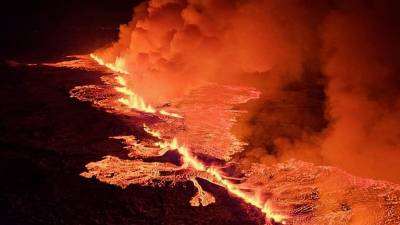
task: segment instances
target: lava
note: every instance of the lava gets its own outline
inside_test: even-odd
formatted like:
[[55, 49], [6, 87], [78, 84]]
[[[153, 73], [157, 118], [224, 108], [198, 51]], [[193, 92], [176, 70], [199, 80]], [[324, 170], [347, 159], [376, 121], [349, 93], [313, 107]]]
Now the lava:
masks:
[[182, 116], [176, 113], [171, 113], [164, 110], [160, 110], [159, 112], [160, 114], [172, 117], [179, 118], [184, 118]]
[[[268, 202], [263, 203], [257, 196], [249, 195], [243, 191], [236, 185], [228, 180], [224, 178], [224, 173], [217, 168], [211, 166], [207, 166], [193, 155], [188, 148], [183, 145], [179, 144], [177, 139], [173, 137], [172, 141], [166, 141], [157, 144], [162, 148], [167, 148], [177, 150], [183, 158], [184, 166], [190, 167], [198, 171], [203, 171], [211, 175], [212, 180], [209, 181], [220, 186], [224, 187], [228, 192], [241, 199], [245, 202], [254, 206], [258, 208], [265, 214], [267, 219], [269, 220], [271, 219], [276, 222], [280, 222], [284, 225], [284, 216], [274, 213], [271, 208], [268, 204]], [[148, 133], [158, 133], [155, 131], [151, 131]]]
[[[145, 103], [144, 99], [126, 87], [127, 84], [125, 80], [122, 76], [118, 76], [117, 75], [116, 80], [120, 86], [115, 87], [115, 90], [120, 93], [126, 95], [126, 97], [118, 99], [119, 102], [124, 105], [131, 109], [137, 109], [137, 110], [149, 113], [154, 113], [157, 111], [150, 105]], [[112, 63], [107, 63], [99, 57], [94, 54], [90, 54], [90, 57], [96, 61], [97, 63], [106, 67], [115, 72], [125, 74], [129, 74], [127, 70], [125, 68], [124, 70], [125, 61], [121, 58], [117, 58], [114, 64]]]
[[161, 134], [160, 132], [151, 130], [146, 124], [143, 124], [143, 127], [146, 132], [150, 134], [154, 137], [156, 137], [160, 139], [161, 139]]
[[[204, 172], [208, 174], [210, 178], [208, 181], [225, 188], [229, 193], [241, 199], [245, 202], [260, 209], [265, 215], [267, 220], [271, 222], [271, 220], [285, 224], [284, 216], [274, 212], [268, 202], [263, 201], [258, 196], [249, 194], [240, 189], [240, 187], [232, 182], [224, 176], [224, 172], [215, 167], [207, 165], [196, 157], [195, 155], [191, 153], [190, 149], [184, 145], [179, 143], [176, 137], [172, 138], [172, 140], [163, 140], [162, 136], [160, 131], [150, 129], [145, 123], [143, 127], [146, 132], [161, 140], [155, 144], [162, 149], [177, 150], [180, 155], [181, 155], [183, 163], [182, 167], [192, 169], [199, 172]], [[115, 78], [119, 86], [114, 87], [116, 91], [126, 96], [117, 100], [129, 108], [134, 109], [148, 113], [156, 113], [155, 108], [145, 103], [142, 97], [138, 96], [134, 91], [128, 88], [126, 80], [121, 76], [116, 76]], [[92, 53], [90, 56], [98, 63], [106, 67], [115, 72], [125, 74], [130, 74], [125, 70], [123, 69], [124, 61], [118, 57], [115, 64], [105, 63], [102, 59]], [[164, 110], [159, 110], [157, 113], [178, 118], [184, 118], [177, 113], [169, 113]], [[198, 183], [192, 179], [194, 184], [199, 190], [198, 195], [205, 195]], [[201, 203], [203, 205], [207, 205], [215, 201], [212, 196], [206, 196], [209, 201]], [[194, 204], [196, 205], [200, 204], [199, 201]]]
[[[127, 83], [125, 79], [121, 76], [116, 76], [115, 79], [120, 86], [113, 88], [118, 92], [126, 96], [118, 99], [118, 102], [126, 106], [131, 109], [135, 109], [139, 111], [150, 113], [155, 113], [157, 112], [155, 108], [149, 104], [145, 103], [144, 99], [131, 90], [127, 88]], [[130, 74], [125, 68], [125, 60], [120, 57], [116, 59], [115, 63], [108, 63], [104, 62], [104, 60], [92, 53], [90, 57], [94, 60], [100, 65], [104, 66], [115, 72], [123, 74]], [[159, 110], [158, 112], [163, 115], [178, 118], [183, 118], [180, 114], [168, 112], [164, 110]]]
[[[137, 128], [141, 127], [154, 138], [149, 138], [139, 133], [109, 137], [121, 140], [128, 154], [128, 160], [107, 154], [100, 160], [85, 164], [86, 170], [79, 175], [86, 178], [95, 178], [100, 181], [123, 188], [133, 185], [160, 187], [168, 185], [174, 186], [178, 183], [192, 182], [196, 191], [189, 203], [193, 206], [205, 206], [216, 202], [216, 198], [199, 184], [199, 179], [218, 185], [238, 200], [259, 209], [266, 216], [265, 220], [281, 221], [280, 224], [348, 224], [352, 223], [363, 224], [400, 224], [399, 208], [400, 185], [356, 177], [334, 167], [314, 165], [297, 160], [291, 160], [271, 166], [253, 163], [250, 168], [243, 170], [240, 177], [229, 177], [220, 163], [216, 166], [206, 159], [214, 159], [229, 163], [231, 159], [232, 149], [240, 151], [234, 140], [230, 138], [230, 124], [240, 112], [233, 108], [237, 104], [243, 103], [258, 96], [254, 89], [229, 86], [213, 85], [199, 88], [184, 96], [177, 104], [185, 117], [181, 119], [163, 116], [159, 111], [143, 117], [137, 110], [127, 110], [115, 104], [118, 98], [115, 94], [114, 86], [126, 86], [125, 80], [117, 78], [123, 74], [109, 73], [101, 78], [105, 85], [90, 85], [78, 86], [71, 90], [71, 97], [84, 101], [91, 101], [94, 107], [102, 108], [108, 112], [126, 115], [126, 122]], [[88, 56], [74, 56], [75, 59], [48, 65], [57, 67], [80, 68], [86, 71], [100, 71], [104, 70]]]
[[115, 61], [115, 63], [108, 63], [104, 62], [104, 60], [94, 54], [90, 54], [90, 57], [96, 61], [99, 64], [108, 68], [113, 71], [124, 74], [129, 74], [129, 72], [124, 68], [125, 66], [125, 62], [123, 58], [117, 58]]
[[[149, 113], [155, 113], [156, 111], [152, 106], [145, 103], [142, 97], [139, 96], [129, 89], [125, 87], [115, 87], [115, 90], [120, 93], [125, 95], [127, 96], [123, 98], [119, 98], [118, 101], [119, 102], [124, 105], [125, 105], [129, 108], [133, 109], [137, 109], [137, 110]], [[123, 79], [122, 77], [119, 78]]]

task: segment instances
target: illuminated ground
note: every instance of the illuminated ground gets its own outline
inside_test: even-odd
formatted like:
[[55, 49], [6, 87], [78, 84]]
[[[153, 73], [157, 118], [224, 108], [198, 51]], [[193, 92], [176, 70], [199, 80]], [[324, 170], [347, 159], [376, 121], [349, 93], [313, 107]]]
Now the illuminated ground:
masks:
[[217, 194], [217, 203], [206, 207], [191, 207], [189, 203], [196, 190], [191, 182], [182, 183], [173, 188], [169, 187], [157, 188], [131, 185], [125, 189], [100, 182], [95, 179], [88, 179], [80, 176], [88, 163], [100, 160], [106, 155], [112, 155], [121, 158], [127, 158], [128, 151], [124, 149], [120, 140], [110, 139], [110, 136], [134, 134], [140, 137], [146, 135], [141, 127], [127, 125], [123, 116], [110, 114], [95, 108], [89, 103], [70, 98], [70, 90], [79, 85], [101, 84], [100, 73], [61, 68], [17, 66], [1, 64], [0, 113], [1, 117], [0, 186], [0, 216], [1, 224], [134, 224], [142, 225], [153, 224], [195, 224], [262, 224], [263, 216], [255, 209], [228, 197], [225, 191], [215, 186], [210, 186]]
[[[179, 169], [179, 155], [169, 150], [168, 155], [151, 145], [157, 140], [142, 129], [144, 121], [154, 128], [165, 128], [165, 134], [173, 133], [191, 144], [195, 152], [208, 162], [224, 165], [223, 159], [229, 159], [231, 152], [222, 152], [211, 145], [221, 133], [211, 134], [202, 146], [201, 141], [206, 139], [201, 129], [211, 130], [216, 127], [189, 123], [183, 123], [176, 119], [147, 115], [123, 109], [104, 108], [118, 98], [112, 90], [112, 79], [107, 79], [105, 84], [99, 77], [107, 74], [95, 67], [91, 68], [84, 62], [85, 69], [42, 66], [2, 66], [2, 87], [0, 91], [2, 99], [0, 112], [2, 116], [1, 127], [1, 174], [2, 184], [0, 196], [2, 206], [1, 219], [6, 224], [198, 224], [264, 224], [264, 217], [257, 209], [228, 194], [223, 188], [206, 181], [208, 175]], [[298, 161], [289, 161], [270, 167], [254, 164], [253, 168], [243, 173], [241, 184], [242, 189], [260, 190], [260, 196], [270, 199], [276, 210], [288, 217], [287, 224], [400, 224], [400, 188], [393, 184], [357, 178], [331, 167], [319, 167]], [[214, 196], [216, 203], [201, 207], [191, 207], [190, 203], [198, 190], [191, 181], [195, 177], [208, 197]], [[233, 149], [240, 145], [229, 145], [235, 142], [227, 132], [218, 144]], [[231, 125], [223, 119], [216, 129], [228, 130]], [[230, 112], [230, 107], [226, 106], [216, 112]], [[69, 97], [71, 93], [77, 97], [81, 100]], [[128, 149], [123, 143], [122, 139], [127, 141]], [[176, 124], [166, 126], [167, 121]], [[211, 121], [220, 121], [216, 116]], [[75, 89], [78, 85], [85, 88]], [[98, 179], [86, 179], [93, 176]], [[184, 108], [179, 108], [184, 115]]]

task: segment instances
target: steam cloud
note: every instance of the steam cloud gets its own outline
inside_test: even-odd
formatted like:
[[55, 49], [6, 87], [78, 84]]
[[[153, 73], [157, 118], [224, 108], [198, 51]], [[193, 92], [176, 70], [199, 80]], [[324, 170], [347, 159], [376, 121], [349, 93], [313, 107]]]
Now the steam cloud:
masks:
[[249, 113], [235, 129], [237, 134], [249, 143], [249, 148], [242, 156], [242, 163], [251, 162], [273, 163], [292, 158], [296, 158], [320, 164], [334, 165], [358, 175], [400, 182], [400, 130], [400, 104], [399, 47], [398, 38], [400, 30], [397, 1], [365, 0], [342, 0], [322, 1], [294, 0], [288, 1], [268, 0], [153, 0], [144, 3], [135, 9], [133, 20], [120, 28], [120, 39], [110, 47], [95, 52], [107, 61], [113, 62], [119, 58], [125, 59], [124, 65], [133, 75], [127, 83], [149, 102], [158, 104], [181, 95], [201, 84], [208, 82], [230, 83], [256, 86], [264, 92], [262, 98], [247, 105]]

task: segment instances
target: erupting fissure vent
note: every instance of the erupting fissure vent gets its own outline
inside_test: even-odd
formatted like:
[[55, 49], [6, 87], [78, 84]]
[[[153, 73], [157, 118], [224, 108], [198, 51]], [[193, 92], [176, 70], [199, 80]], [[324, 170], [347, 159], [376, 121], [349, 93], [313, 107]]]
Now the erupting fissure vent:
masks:
[[[367, 224], [399, 224], [399, 205], [400, 186], [387, 182], [358, 178], [336, 168], [327, 166], [317, 166], [297, 160], [290, 160], [270, 166], [251, 162], [251, 167], [240, 172], [240, 176], [227, 174], [231, 167], [224, 167], [224, 163], [232, 164], [232, 155], [241, 152], [243, 144], [229, 132], [236, 119], [242, 112], [233, 106], [259, 97], [259, 92], [249, 87], [214, 85], [198, 87], [179, 99], [164, 105], [162, 109], [156, 108], [154, 112], [148, 112], [122, 104], [117, 98], [129, 98], [125, 93], [116, 92], [115, 87], [125, 88], [128, 92], [135, 93], [127, 82], [131, 75], [118, 72], [109, 73], [107, 68], [97, 63], [89, 56], [74, 56], [67, 61], [41, 64], [45, 66], [79, 69], [86, 71], [106, 72], [101, 77], [103, 84], [78, 86], [70, 90], [71, 97], [90, 102], [95, 106], [115, 115], [136, 130], [141, 126], [145, 132], [125, 133], [110, 138], [122, 140], [128, 157], [123, 159], [116, 156], [106, 155], [100, 160], [86, 164], [86, 170], [79, 175], [88, 178], [94, 177], [99, 181], [124, 188], [132, 184], [144, 186], [161, 187], [181, 183], [192, 182], [196, 192], [190, 201], [191, 206], [205, 206], [217, 202], [221, 207], [225, 206], [225, 201], [218, 202], [219, 192], [201, 187], [208, 182], [220, 186], [238, 200], [259, 209], [266, 217], [267, 221], [283, 224]], [[166, 116], [161, 110], [179, 112], [185, 118], [177, 118], [173, 116]], [[116, 67], [115, 63], [108, 66], [111, 70]], [[259, 222], [258, 217], [249, 216]]]
[[[131, 89], [127, 88], [127, 83], [123, 76], [116, 76], [115, 78], [117, 82], [120, 86], [116, 86], [115, 89], [118, 92], [126, 96], [117, 100], [117, 101], [131, 109], [136, 109], [136, 110], [148, 113], [155, 113], [157, 112], [163, 115], [179, 118], [183, 117], [176, 113], [171, 113], [164, 110], [157, 111], [154, 107], [146, 103], [142, 97], [138, 95]], [[94, 54], [90, 54], [90, 57], [96, 61], [99, 64], [106, 67], [115, 72], [123, 74], [130, 74], [125, 68], [125, 60], [122, 58], [117, 58], [114, 63], [106, 63], [99, 57]]]
[[[276, 222], [285, 223], [283, 216], [274, 212], [271, 208], [268, 201], [264, 201], [258, 196], [244, 191], [236, 184], [230, 181], [230, 178], [225, 176], [223, 171], [214, 166], [210, 166], [200, 160], [191, 152], [189, 148], [184, 145], [179, 143], [176, 137], [170, 138], [165, 138], [159, 130], [153, 130], [145, 124], [143, 126], [145, 131], [160, 141], [154, 144], [163, 150], [177, 150], [182, 159], [183, 163], [181, 167], [191, 169], [197, 172], [205, 173], [207, 175], [202, 177], [202, 178], [206, 177], [208, 181], [225, 188], [229, 193], [241, 199], [245, 202], [260, 209], [265, 214], [268, 221], [272, 220]], [[130, 73], [123, 68], [125, 63], [122, 58], [118, 58], [114, 63], [106, 63], [99, 57], [93, 54], [89, 55], [99, 64], [105, 66], [113, 71], [122, 74], [115, 77], [116, 80], [119, 86], [114, 87], [116, 91], [125, 96], [117, 100], [129, 108], [148, 113], [156, 114], [156, 113], [177, 118], [184, 118], [176, 113], [170, 113], [163, 110], [158, 111], [150, 105], [145, 103], [144, 99], [136, 94], [134, 91], [129, 88], [126, 81], [122, 75]], [[199, 191], [190, 203], [195, 206], [202, 205], [204, 206], [215, 202], [215, 198], [211, 195], [203, 190], [194, 177], [191, 180]]]

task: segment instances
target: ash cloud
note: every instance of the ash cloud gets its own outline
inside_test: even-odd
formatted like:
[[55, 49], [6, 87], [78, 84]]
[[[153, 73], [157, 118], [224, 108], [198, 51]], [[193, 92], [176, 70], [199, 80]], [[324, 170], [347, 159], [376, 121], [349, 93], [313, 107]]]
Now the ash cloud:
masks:
[[128, 84], [147, 100], [154, 104], [159, 104], [172, 98], [178, 97], [192, 89], [207, 82], [216, 82], [257, 86], [263, 93], [262, 98], [245, 105], [249, 112], [234, 130], [238, 136], [249, 143], [248, 149], [241, 156], [241, 161], [244, 166], [251, 161], [269, 164], [295, 158], [319, 164], [337, 166], [357, 175], [400, 182], [400, 133], [398, 129], [400, 118], [399, 37], [398, 1], [358, 0], [342, 0], [320, 1], [298, 0], [287, 1], [271, 0], [152, 0], [135, 8], [133, 20], [129, 23], [121, 26], [119, 40], [110, 47], [96, 52], [111, 63], [119, 57], [125, 59], [125, 66], [133, 75], [128, 80]]

